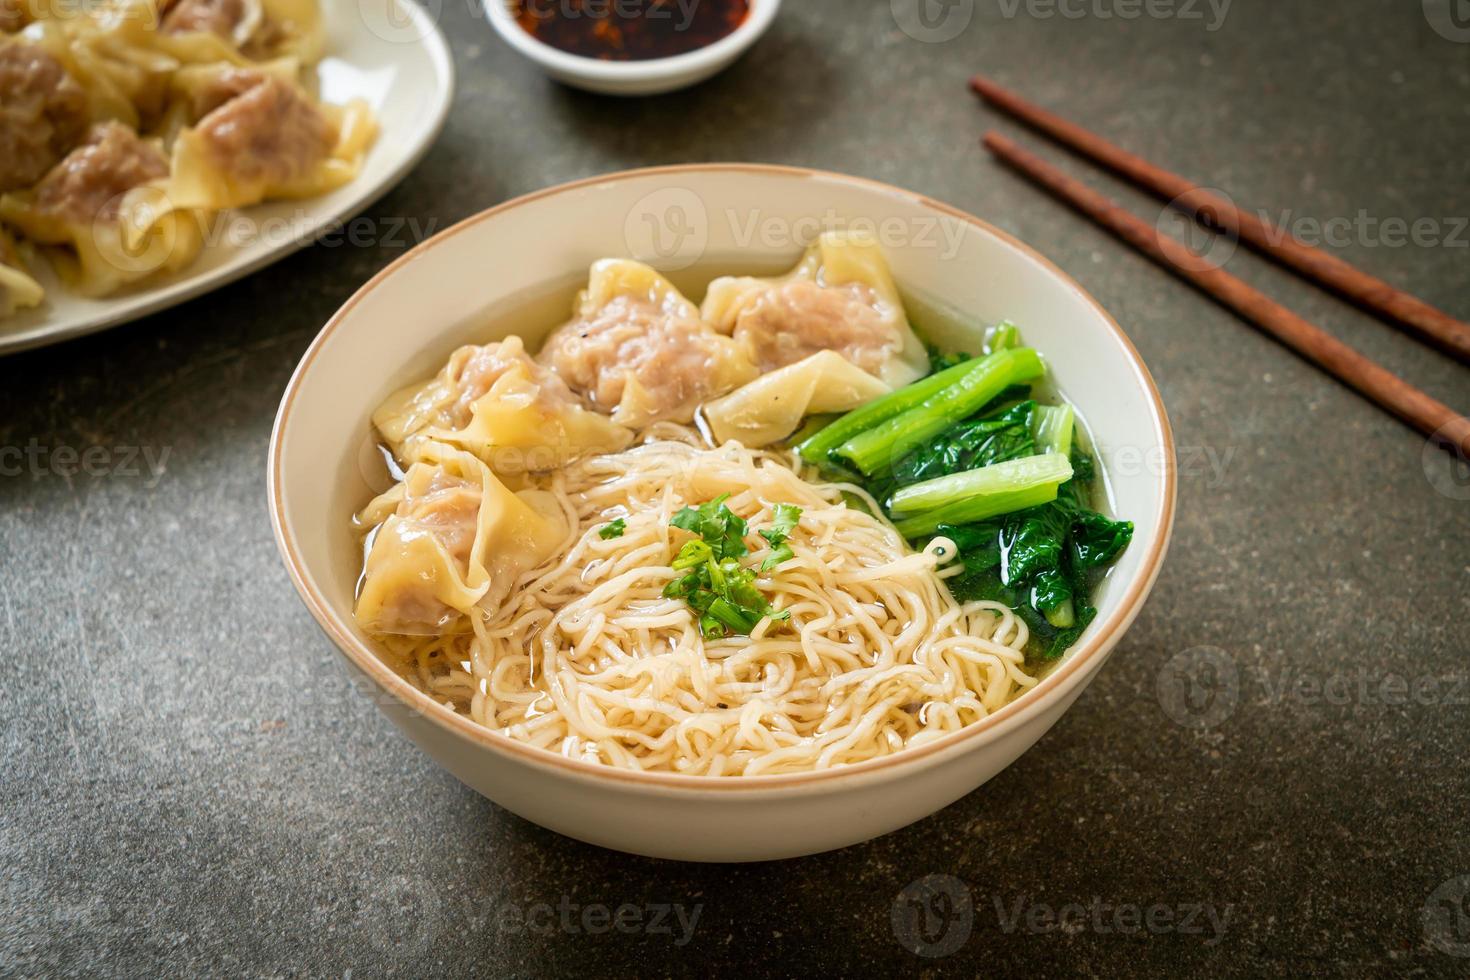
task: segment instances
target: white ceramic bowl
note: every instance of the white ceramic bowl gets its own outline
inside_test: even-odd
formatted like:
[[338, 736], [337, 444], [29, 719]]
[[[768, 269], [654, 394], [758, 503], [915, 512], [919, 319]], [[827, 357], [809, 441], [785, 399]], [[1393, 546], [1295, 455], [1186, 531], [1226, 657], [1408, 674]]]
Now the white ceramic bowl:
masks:
[[[1017, 758], [1056, 722], [1098, 670], [1137, 614], [1158, 573], [1173, 522], [1176, 466], [1170, 429], [1155, 386], [1123, 331], [1081, 288], [1037, 253], [978, 219], [918, 195], [863, 179], [798, 169], [748, 165], [700, 165], [625, 172], [544, 190], [482, 212], [427, 241], [382, 271], [347, 302], [310, 346], [284, 394], [269, 453], [270, 508], [279, 549], [306, 606], [339, 649], [356, 680], [415, 743], [467, 785], [528, 820], [575, 838], [644, 855], [703, 861], [743, 861], [789, 857], [841, 847], [903, 827], [968, 794]], [[563, 757], [489, 731], [429, 699], [386, 667], [351, 615], [361, 553], [348, 519], [376, 491], [369, 416], [383, 397], [406, 383], [432, 375], [455, 347], [521, 331], [532, 344], [569, 311], [572, 292], [597, 257], [628, 254], [662, 267], [694, 295], [719, 269], [778, 270], [836, 215], [876, 231], [900, 284], [917, 295], [942, 301], [984, 323], [1010, 318], [1047, 358], [1061, 393], [1081, 409], [1107, 476], [1116, 513], [1136, 522], [1135, 538], [1099, 591], [1097, 619], [1074, 648], [1035, 688], [993, 715], [943, 739], [892, 756], [829, 771], [739, 779], [621, 771]], [[953, 323], [943, 339], [975, 349], [979, 328]]]
[[694, 85], [722, 71], [736, 60], [771, 26], [780, 6], [780, 0], [751, 0], [748, 16], [735, 31], [710, 45], [672, 57], [639, 61], [608, 61], [576, 55], [539, 41], [524, 30], [511, 14], [508, 0], [482, 0], [488, 19], [498, 33], [512, 48], [538, 65], [552, 78], [565, 84], [596, 93], [626, 96], [661, 94]]

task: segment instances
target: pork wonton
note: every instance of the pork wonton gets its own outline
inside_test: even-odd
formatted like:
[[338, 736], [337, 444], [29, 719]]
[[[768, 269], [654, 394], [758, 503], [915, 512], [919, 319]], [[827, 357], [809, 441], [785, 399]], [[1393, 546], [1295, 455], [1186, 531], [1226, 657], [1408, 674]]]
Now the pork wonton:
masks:
[[20, 41], [41, 49], [60, 64], [72, 80], [85, 92], [90, 122], [115, 120], [145, 133], [165, 107], [168, 78], [179, 62], [156, 47], [152, 11], [136, 3], [117, 4], [99, 3], [94, 7], [83, 5], [62, 18], [37, 20], [19, 35]]
[[316, 0], [163, 0], [158, 46], [183, 62], [194, 64], [224, 62], [241, 65], [289, 56], [310, 64], [320, 58], [324, 45], [323, 23]]
[[754, 378], [758, 371], [737, 343], [713, 330], [701, 320], [698, 309], [658, 272], [643, 263], [624, 259], [603, 259], [592, 265], [588, 286], [577, 296], [573, 319], [553, 333], [537, 357], [572, 388], [622, 425], [637, 429], [658, 420], [691, 421], [697, 406]]
[[380, 634], [435, 635], [476, 606], [493, 611], [502, 602], [519, 576], [549, 558], [569, 532], [561, 510], [545, 491], [511, 492], [474, 455], [440, 446], [409, 469], [403, 482], [369, 504], [358, 518], [360, 526], [376, 527], [366, 561], [354, 615], [364, 630]]
[[[297, 85], [265, 70], [243, 69], [225, 81], [227, 99], [208, 111], [195, 125], [182, 130], [174, 141], [168, 178], [159, 185], [163, 214], [171, 210], [215, 210], [247, 206], [271, 198], [297, 198], [317, 195], [344, 184], [355, 176], [376, 127], [365, 105], [356, 101], [344, 107], [316, 103]], [[143, 235], [160, 215], [158, 207], [139, 207], [128, 216], [131, 233]]]
[[159, 273], [174, 271], [193, 261], [203, 244], [202, 218], [187, 212], [170, 213], [152, 224], [145, 235], [125, 235], [121, 223], [123, 211], [140, 190], [167, 173], [167, 165], [158, 147], [121, 123], [111, 122], [94, 126], [83, 143], [70, 152], [31, 191], [0, 197], [0, 216], [38, 244], [65, 247], [52, 250], [53, 264], [73, 288], [85, 295], [100, 296]]
[[373, 415], [374, 424], [399, 460], [413, 462], [427, 441], [443, 442], [471, 452], [501, 475], [550, 470], [586, 453], [616, 451], [628, 445], [633, 433], [585, 407], [560, 378], [529, 358], [519, 337], [512, 336], [502, 341], [457, 349], [442, 371], [429, 382], [405, 388], [389, 398]]
[[895, 389], [920, 378], [927, 369], [926, 351], [910, 327], [896, 287], [878, 244], [864, 237], [839, 231], [822, 234], [792, 271], [779, 278], [723, 277], [711, 283], [702, 307], [703, 319], [719, 332], [731, 335], [747, 358], [763, 372], [793, 364], [823, 350], [834, 350], [852, 363]]
[[56, 58], [37, 45], [0, 37], [0, 144], [0, 193], [27, 188], [43, 177], [83, 137], [89, 125], [91, 112], [87, 94]]

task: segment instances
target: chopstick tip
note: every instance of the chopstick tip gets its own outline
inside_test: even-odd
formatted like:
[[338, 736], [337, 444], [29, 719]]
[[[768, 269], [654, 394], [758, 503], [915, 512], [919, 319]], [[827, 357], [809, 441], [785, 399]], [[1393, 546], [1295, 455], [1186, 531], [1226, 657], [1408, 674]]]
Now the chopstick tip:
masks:
[[981, 139], [982, 146], [993, 153], [1002, 154], [1012, 145], [1010, 141], [995, 130], [989, 130], [984, 133]]

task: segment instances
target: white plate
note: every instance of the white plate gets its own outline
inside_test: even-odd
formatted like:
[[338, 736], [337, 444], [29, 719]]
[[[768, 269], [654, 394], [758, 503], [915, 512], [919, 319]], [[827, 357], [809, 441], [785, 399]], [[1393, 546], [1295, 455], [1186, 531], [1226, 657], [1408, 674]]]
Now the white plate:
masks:
[[109, 298], [89, 299], [67, 292], [43, 262], [35, 270], [48, 295], [41, 306], [0, 321], [0, 355], [51, 343], [115, 326], [188, 300], [251, 273], [338, 229], [340, 223], [366, 208], [404, 177], [429, 149], [444, 123], [453, 93], [453, 68], [447, 45], [430, 16], [410, 0], [323, 0], [328, 55], [317, 67], [322, 99], [335, 103], [354, 97], [366, 99], [376, 113], [380, 129], [356, 180], [330, 193], [307, 200], [270, 203], [220, 215], [205, 250], [194, 264], [170, 277]]

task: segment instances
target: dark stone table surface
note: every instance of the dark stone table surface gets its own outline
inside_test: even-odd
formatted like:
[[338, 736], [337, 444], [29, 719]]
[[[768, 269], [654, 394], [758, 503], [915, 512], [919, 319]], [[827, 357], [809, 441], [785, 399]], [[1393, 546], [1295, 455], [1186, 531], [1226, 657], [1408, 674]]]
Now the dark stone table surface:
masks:
[[[815, 974], [1467, 974], [1470, 964], [1470, 481], [1445, 453], [988, 160], [976, 140], [995, 125], [1154, 220], [1160, 204], [1101, 175], [974, 103], [964, 81], [981, 69], [1159, 163], [1215, 186], [1435, 304], [1470, 317], [1470, 22], [1464, 1], [953, 0], [957, 37], [940, 21], [910, 37], [886, 1], [789, 0], [773, 31], [734, 69], [694, 90], [646, 101], [611, 101], [558, 88], [502, 46], [469, 0], [437, 3], [458, 67], [458, 94], [445, 132], [420, 166], [367, 213], [383, 228], [411, 217], [437, 228], [513, 196], [577, 177], [659, 162], [746, 160], [818, 166], [893, 182], [977, 213], [1037, 247], [1088, 288], [1125, 326], [1162, 387], [1183, 456], [1176, 541], [1151, 600], [1100, 676], [1049, 736], [993, 782], [925, 822], [864, 845], [804, 860], [749, 866], [688, 866], [620, 855], [556, 836], [498, 809], [436, 768], [345, 684], [333, 651], [297, 600], [270, 539], [264, 457], [278, 398], [297, 359], [330, 313], [403, 244], [314, 246], [238, 284], [118, 330], [0, 361], [0, 446], [11, 447], [0, 483], [0, 975], [810, 975]], [[1458, 409], [1470, 409], [1470, 371], [1242, 250], [1231, 269]], [[916, 932], [910, 885], [938, 874], [952, 913]], [[68, 472], [90, 447], [96, 473]]]

